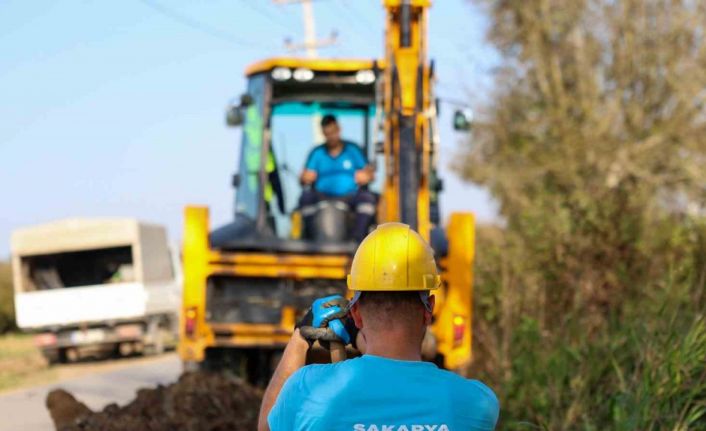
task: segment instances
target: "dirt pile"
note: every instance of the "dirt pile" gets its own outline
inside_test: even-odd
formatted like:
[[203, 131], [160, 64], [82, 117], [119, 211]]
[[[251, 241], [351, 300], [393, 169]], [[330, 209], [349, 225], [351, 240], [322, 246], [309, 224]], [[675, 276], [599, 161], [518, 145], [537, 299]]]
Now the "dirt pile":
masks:
[[86, 405], [79, 401], [70, 393], [62, 389], [58, 389], [50, 392], [46, 399], [46, 405], [49, 410], [53, 421], [57, 429], [63, 429], [74, 423], [76, 418], [88, 415], [93, 413]]
[[140, 389], [135, 399], [123, 407], [112, 404], [107, 406], [100, 412], [87, 412], [68, 404], [81, 403], [70, 396], [57, 397], [52, 391], [47, 398], [47, 404], [54, 419], [56, 412], [77, 412], [74, 418], [59, 415], [63, 422], [55, 422], [57, 431], [99, 430], [103, 431], [134, 430], [157, 431], [177, 430], [192, 431], [250, 431], [256, 429], [258, 412], [262, 394], [260, 390], [250, 386], [242, 380], [231, 375], [216, 373], [193, 372], [182, 375], [177, 382], [168, 386], [160, 386], [150, 389]]

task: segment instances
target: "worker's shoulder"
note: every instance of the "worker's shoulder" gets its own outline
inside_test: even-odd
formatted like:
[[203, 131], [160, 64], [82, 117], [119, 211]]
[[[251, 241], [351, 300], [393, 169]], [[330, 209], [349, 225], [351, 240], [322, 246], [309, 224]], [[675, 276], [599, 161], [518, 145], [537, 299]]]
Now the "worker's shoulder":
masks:
[[343, 362], [339, 363], [331, 364], [309, 364], [297, 370], [290, 378], [296, 378], [300, 379], [318, 375], [323, 374], [328, 374], [339, 367], [339, 365], [345, 363]]
[[310, 364], [301, 368], [291, 375], [287, 381], [287, 384], [297, 391], [308, 390], [321, 384], [326, 384], [327, 381], [336, 379], [336, 375], [344, 368], [348, 368], [350, 361], [345, 361], [333, 364]]
[[312, 377], [327, 376], [340, 371], [347, 368], [351, 365], [353, 360], [346, 360], [348, 361], [337, 362], [339, 363], [315, 364], [310, 364], [303, 367], [297, 372], [302, 374], [301, 375], [302, 378], [307, 377]]
[[487, 403], [489, 407], [498, 406], [498, 400], [496, 395], [492, 389], [479, 380], [465, 378], [455, 373], [441, 369], [437, 369], [436, 372], [446, 381], [448, 386], [456, 395], [469, 397], [476, 401], [481, 401]]
[[342, 141], [344, 145], [344, 150], [350, 151], [354, 151], [362, 154], [364, 152], [363, 151], [360, 145], [352, 141], [344, 140], [342, 140]]
[[310, 157], [315, 155], [318, 154], [325, 153], [326, 151], [326, 145], [327, 144], [324, 143], [316, 145], [310, 150], [309, 155]]
[[495, 409], [499, 409], [499, 402], [497, 397], [493, 390], [481, 381], [473, 379], [463, 379], [465, 384], [466, 390], [473, 396], [476, 401], [482, 401], [490, 408]]

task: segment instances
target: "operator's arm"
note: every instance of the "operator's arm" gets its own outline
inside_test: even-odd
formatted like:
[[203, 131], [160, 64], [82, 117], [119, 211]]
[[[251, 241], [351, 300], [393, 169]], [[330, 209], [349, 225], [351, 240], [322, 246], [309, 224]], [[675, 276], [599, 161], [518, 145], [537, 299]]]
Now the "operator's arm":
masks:
[[355, 182], [360, 186], [364, 186], [370, 183], [374, 180], [374, 174], [375, 172], [373, 166], [369, 164], [366, 157], [358, 145], [354, 144], [351, 144], [353, 149], [353, 161], [355, 169]]
[[356, 171], [355, 174], [355, 181], [359, 186], [363, 186], [368, 184], [374, 180], [374, 170], [371, 165], [368, 165], [363, 168]]
[[282, 422], [287, 423], [292, 411], [292, 405], [291, 398], [293, 394], [292, 388], [282, 390], [291, 376], [306, 364], [306, 356], [311, 344], [315, 341], [338, 341], [347, 344], [359, 334], [355, 327], [350, 322], [347, 328], [341, 320], [348, 312], [347, 307], [348, 301], [340, 295], [334, 295], [315, 300], [310, 309], [297, 324], [290, 340], [264, 394], [258, 421], [258, 431], [270, 431], [268, 420], [271, 412], [274, 416], [273, 423], [278, 431], [282, 429]]
[[302, 173], [300, 177], [300, 181], [302, 185], [308, 185], [312, 184], [316, 181], [317, 177], [318, 176], [316, 171], [305, 169]]
[[308, 185], [313, 184], [316, 180], [318, 176], [318, 172], [317, 168], [319, 159], [318, 151], [318, 147], [309, 153], [306, 161], [305, 166], [300, 177], [300, 181], [302, 185]]
[[268, 416], [274, 405], [281, 391], [284, 384], [291, 375], [305, 365], [307, 352], [309, 348], [308, 342], [300, 336], [298, 328], [295, 330], [271, 379], [264, 394], [259, 416], [258, 425], [258, 431], [269, 431]]

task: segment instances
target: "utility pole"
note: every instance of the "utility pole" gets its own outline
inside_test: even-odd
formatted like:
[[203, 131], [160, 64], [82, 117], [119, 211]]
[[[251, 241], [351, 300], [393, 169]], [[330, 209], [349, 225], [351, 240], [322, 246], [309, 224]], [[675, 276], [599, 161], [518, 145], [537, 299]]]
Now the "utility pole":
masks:
[[318, 57], [316, 45], [316, 37], [315, 22], [313, 10], [313, 6], [311, 0], [301, 0], [305, 30], [305, 42], [307, 54], [310, 58], [314, 58]]
[[328, 38], [319, 40], [317, 39], [313, 6], [313, 0], [273, 0], [275, 4], [282, 5], [298, 3], [302, 5], [304, 28], [304, 42], [296, 44], [289, 39], [285, 40], [285, 46], [290, 51], [296, 51], [305, 50], [309, 58], [318, 58], [317, 48], [330, 46], [336, 43], [337, 35], [335, 31]]

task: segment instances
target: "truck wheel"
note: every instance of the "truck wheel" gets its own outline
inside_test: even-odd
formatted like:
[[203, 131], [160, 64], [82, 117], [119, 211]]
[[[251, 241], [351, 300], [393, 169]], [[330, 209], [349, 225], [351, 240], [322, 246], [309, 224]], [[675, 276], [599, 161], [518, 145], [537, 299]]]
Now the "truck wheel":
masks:
[[162, 326], [161, 319], [155, 318], [149, 321], [147, 332], [147, 338], [151, 342], [144, 347], [144, 354], [150, 356], [163, 354], [165, 350], [165, 345], [164, 341], [166, 332]]
[[164, 341], [161, 334], [158, 333], [153, 343], [144, 347], [144, 354], [148, 356], [159, 355], [163, 354], [165, 351]]
[[124, 343], [120, 343], [117, 347], [119, 354], [121, 357], [125, 357], [129, 356], [133, 354], [135, 350], [133, 346], [132, 342], [122, 342]]
[[74, 363], [80, 361], [81, 357], [78, 347], [70, 347], [65, 350], [65, 354], [66, 362], [70, 363]]

